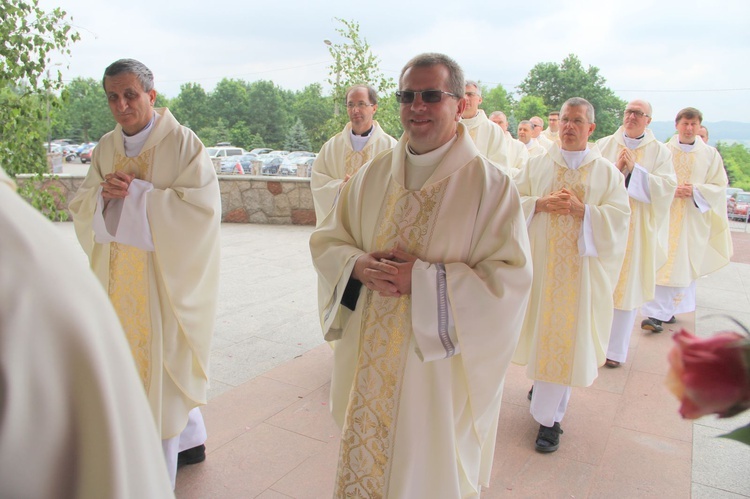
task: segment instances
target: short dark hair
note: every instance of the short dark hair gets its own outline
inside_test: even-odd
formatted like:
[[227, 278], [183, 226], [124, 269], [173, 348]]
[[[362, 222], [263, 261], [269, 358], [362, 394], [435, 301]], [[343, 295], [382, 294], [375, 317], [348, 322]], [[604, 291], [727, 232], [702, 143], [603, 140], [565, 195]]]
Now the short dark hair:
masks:
[[371, 104], [377, 104], [378, 100], [377, 93], [375, 89], [372, 86], [363, 84], [356, 84], [351, 86], [346, 90], [345, 95], [345, 102], [348, 101], [348, 95], [353, 91], [357, 89], [363, 88], [367, 90], [368, 94], [368, 98]]
[[399, 88], [401, 84], [405, 73], [409, 69], [415, 67], [429, 67], [437, 65], [441, 65], [445, 66], [449, 73], [447, 84], [449, 92], [454, 94], [459, 98], [463, 98], [465, 93], [465, 80], [463, 71], [456, 61], [446, 55], [438, 53], [423, 53], [412, 58], [403, 68], [399, 77]]
[[120, 59], [109, 65], [105, 70], [102, 80], [103, 87], [107, 77], [112, 77], [126, 73], [130, 73], [136, 76], [145, 92], [149, 92], [154, 89], [154, 80], [152, 71], [142, 63], [134, 59]]
[[561, 113], [567, 107], [586, 107], [586, 117], [590, 123], [595, 123], [595, 110], [592, 104], [587, 100], [581, 97], [572, 97], [564, 102], [561, 108]]
[[687, 107], [679, 111], [675, 119], [675, 124], [679, 123], [682, 118], [691, 119], [697, 118], [700, 123], [702, 123], [703, 116], [701, 112], [697, 109], [692, 107]]

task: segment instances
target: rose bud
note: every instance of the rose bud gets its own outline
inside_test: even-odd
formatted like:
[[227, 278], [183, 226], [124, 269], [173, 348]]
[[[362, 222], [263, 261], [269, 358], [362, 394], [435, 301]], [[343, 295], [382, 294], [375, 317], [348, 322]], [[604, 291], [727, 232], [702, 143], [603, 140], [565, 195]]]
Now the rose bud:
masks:
[[673, 336], [676, 343], [669, 354], [670, 369], [666, 381], [669, 388], [681, 402], [680, 413], [685, 419], [695, 419], [705, 415], [715, 413], [722, 417], [730, 417], [750, 407], [750, 341], [738, 333], [732, 332], [721, 332], [709, 338], [701, 338], [682, 330]]

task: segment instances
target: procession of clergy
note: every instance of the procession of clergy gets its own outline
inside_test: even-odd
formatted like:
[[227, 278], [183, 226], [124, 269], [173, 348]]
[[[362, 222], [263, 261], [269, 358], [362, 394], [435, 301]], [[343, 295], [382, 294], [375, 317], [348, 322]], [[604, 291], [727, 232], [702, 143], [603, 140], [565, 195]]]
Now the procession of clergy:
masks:
[[[347, 90], [348, 125], [324, 145], [314, 165], [311, 184], [319, 228], [310, 239], [314, 262], [320, 275], [319, 306], [326, 339], [333, 342], [335, 360], [331, 390], [331, 409], [343, 432], [335, 497], [384, 489], [402, 497], [475, 497], [487, 485], [496, 427], [466, 414], [455, 414], [450, 438], [424, 421], [455, 410], [460, 403], [454, 388], [452, 401], [435, 394], [451, 384], [464, 386], [471, 404], [495, 381], [497, 409], [503, 381], [486, 370], [488, 359], [502, 366], [506, 360], [525, 365], [533, 386], [529, 393], [531, 415], [540, 425], [534, 448], [547, 454], [559, 449], [562, 420], [573, 388], [591, 386], [601, 366], [616, 368], [626, 361], [631, 333], [639, 311], [645, 316], [641, 328], [658, 334], [680, 314], [695, 310], [695, 280], [728, 264], [732, 249], [724, 198], [728, 181], [719, 152], [700, 139], [702, 112], [690, 107], [680, 110], [675, 119], [676, 134], [664, 145], [648, 128], [653, 111], [647, 100], [632, 100], [624, 109], [622, 126], [612, 135], [590, 143], [595, 126], [595, 111], [587, 100], [573, 97], [557, 112], [550, 112], [546, 131], [539, 116], [518, 123], [518, 141], [507, 132], [507, 116], [499, 110], [486, 116], [478, 83], [466, 80], [457, 143], [448, 153], [429, 159], [411, 146], [403, 109], [421, 92], [398, 92], [405, 132], [400, 142], [388, 136], [373, 118], [378, 106], [375, 89], [361, 84]], [[410, 310], [399, 314], [384, 305], [375, 306], [377, 291], [358, 301], [363, 272], [357, 276], [354, 248], [382, 251], [371, 255], [394, 266], [411, 260], [386, 248], [411, 245], [412, 253], [430, 253], [430, 244], [448, 246], [459, 261], [475, 250], [477, 234], [463, 229], [496, 205], [472, 202], [480, 187], [442, 191], [437, 202], [452, 205], [439, 214], [447, 229], [424, 214], [429, 200], [418, 198], [435, 185], [458, 143], [477, 152], [510, 179], [522, 202], [521, 226], [511, 237], [528, 236], [532, 275], [529, 297], [507, 291], [504, 301], [523, 308], [519, 321], [482, 295], [488, 292], [460, 282], [460, 275], [441, 282], [450, 263], [433, 265], [426, 262], [450, 260], [439, 249], [434, 260], [420, 256], [410, 278], [426, 284], [411, 295]], [[384, 360], [394, 335], [390, 314], [412, 324], [414, 358], [423, 362], [463, 355], [463, 377], [457, 382], [455, 372], [415, 374], [409, 360]], [[400, 89], [421, 88], [422, 105], [430, 106], [441, 99], [429, 87], [452, 96], [456, 90], [421, 80], [417, 87], [407, 87], [404, 69]], [[418, 461], [439, 485], [425, 493], [426, 477], [406, 464]], [[471, 312], [466, 302], [476, 302], [481, 316], [465, 322], [452, 315]], [[389, 392], [394, 413], [380, 414], [375, 406], [381, 403]], [[383, 437], [369, 424], [387, 424], [396, 436]], [[486, 334], [506, 338], [505, 346], [496, 347]], [[472, 440], [482, 455], [463, 454]], [[471, 421], [480, 441], [473, 440], [464, 422]], [[523, 287], [519, 275], [503, 277], [507, 282]], [[416, 224], [424, 237], [409, 242]], [[399, 378], [392, 387], [385, 384], [388, 374]], [[380, 296], [399, 296], [398, 292], [380, 289]], [[373, 268], [370, 273], [397, 271]], [[410, 191], [417, 200], [404, 201]], [[507, 237], [501, 232], [483, 237]], [[403, 415], [407, 407], [414, 421]], [[473, 267], [481, 275], [489, 270]], [[431, 232], [447, 230], [441, 237]]]
[[[325, 339], [333, 344], [330, 411], [342, 432], [334, 497], [444, 498], [476, 497], [489, 485], [505, 374], [511, 362], [528, 366], [530, 413], [539, 426], [534, 449], [545, 454], [559, 449], [563, 418], [574, 386], [591, 386], [601, 365], [616, 368], [626, 361], [630, 335], [640, 309], [643, 329], [655, 333], [695, 307], [695, 280], [727, 264], [732, 251], [725, 201], [727, 178], [718, 152], [698, 138], [703, 115], [693, 107], [680, 110], [675, 119], [677, 134], [663, 145], [648, 128], [653, 109], [644, 99], [628, 102], [620, 129], [592, 145], [588, 141], [596, 127], [594, 106], [573, 95], [550, 118], [546, 131], [539, 116], [519, 122], [519, 141], [507, 134], [507, 117], [500, 111], [486, 117], [478, 84], [465, 80], [461, 67], [447, 55], [428, 53], [411, 58], [401, 71], [397, 96], [404, 133], [397, 142], [376, 123], [377, 93], [364, 84], [346, 91], [347, 126], [323, 146], [313, 166], [311, 188], [318, 222], [309, 245], [317, 275], [320, 323]], [[55, 228], [16, 194], [14, 181], [0, 170], [0, 265], [0, 371], [4, 382], [0, 404], [0, 495], [11, 497], [172, 497], [178, 467], [205, 461], [207, 432], [199, 407], [207, 402], [208, 364], [218, 297], [221, 197], [216, 172], [202, 142], [165, 108], [155, 109], [154, 74], [138, 60], [120, 59], [106, 68], [102, 82], [117, 127], [99, 141], [86, 177], [70, 204], [76, 233], [92, 269], [81, 269], [65, 249]], [[50, 299], [50, 290], [79, 301]]]

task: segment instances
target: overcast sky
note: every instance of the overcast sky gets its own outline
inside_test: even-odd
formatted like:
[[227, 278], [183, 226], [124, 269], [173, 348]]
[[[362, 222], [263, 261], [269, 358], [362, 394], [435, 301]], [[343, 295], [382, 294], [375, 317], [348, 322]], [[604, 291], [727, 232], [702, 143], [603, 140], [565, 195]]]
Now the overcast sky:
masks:
[[141, 60], [154, 71], [157, 91], [173, 99], [183, 83], [197, 82], [210, 92], [221, 79], [270, 80], [284, 89], [297, 90], [317, 81], [326, 88], [331, 57], [323, 41], [344, 42], [335, 30], [341, 26], [333, 17], [357, 21], [386, 75], [395, 79], [407, 59], [421, 52], [444, 52], [458, 61], [468, 77], [491, 87], [501, 84], [512, 92], [536, 63], [544, 62], [560, 63], [570, 53], [576, 54], [585, 66], [597, 66], [608, 87], [625, 100], [644, 97], [653, 104], [655, 121], [671, 121], [680, 108], [693, 105], [703, 111], [705, 121], [750, 121], [750, 0], [645, 0], [630, 2], [610, 2], [599, 0], [516, 2], [474, 0], [468, 3], [440, 0], [416, 3], [393, 0], [362, 2], [338, 0], [203, 1], [131, 0], [124, 2], [104, 2], [100, 0], [40, 0], [41, 7], [48, 11], [58, 5], [68, 13], [81, 36], [69, 56], [58, 56], [65, 81], [78, 76], [100, 79], [106, 65], [125, 56]]

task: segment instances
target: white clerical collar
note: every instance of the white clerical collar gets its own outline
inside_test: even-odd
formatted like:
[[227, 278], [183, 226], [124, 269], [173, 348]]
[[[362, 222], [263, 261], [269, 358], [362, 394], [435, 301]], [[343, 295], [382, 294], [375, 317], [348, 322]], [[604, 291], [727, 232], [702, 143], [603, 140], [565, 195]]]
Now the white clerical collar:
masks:
[[481, 115], [481, 110], [478, 110], [475, 116], [471, 118], [462, 118], [461, 121], [463, 123], [469, 128], [471, 128], [475, 125], [477, 124]]
[[537, 143], [536, 139], [532, 138], [532, 140], [531, 138], [527, 144], [525, 144], [525, 145], [528, 151], [529, 150]]
[[580, 167], [583, 160], [588, 153], [589, 149], [588, 144], [585, 150], [581, 151], [573, 151], [561, 150], [562, 155], [569, 169], [576, 170]]
[[703, 139], [696, 138], [694, 142], [691, 144], [685, 144], [679, 141], [679, 138], [678, 140], [678, 144], [681, 150], [686, 153], [692, 152], [698, 140], [702, 140]]
[[407, 144], [406, 148], [405, 169], [405, 187], [410, 190], [418, 190], [422, 188], [457, 140], [457, 135], [454, 135], [451, 140], [434, 150], [423, 154], [415, 154]]
[[407, 157], [414, 165], [419, 166], [437, 165], [457, 139], [457, 135], [454, 135], [449, 141], [436, 149], [422, 154], [415, 153], [408, 144], [406, 149]]
[[154, 128], [155, 122], [160, 115], [154, 111], [151, 119], [147, 125], [139, 132], [131, 136], [126, 135], [123, 130], [122, 134], [124, 145], [125, 155], [128, 157], [134, 157], [139, 155], [144, 145]]
[[629, 138], [625, 132], [623, 132], [623, 138], [626, 146], [630, 149], [636, 149], [640, 144], [645, 137], [645, 132], [640, 136], [636, 138]]
[[357, 152], [361, 151], [366, 145], [374, 130], [374, 123], [369, 130], [364, 134], [361, 135], [355, 134], [353, 130], [350, 131], [350, 135], [351, 143], [353, 150]]

